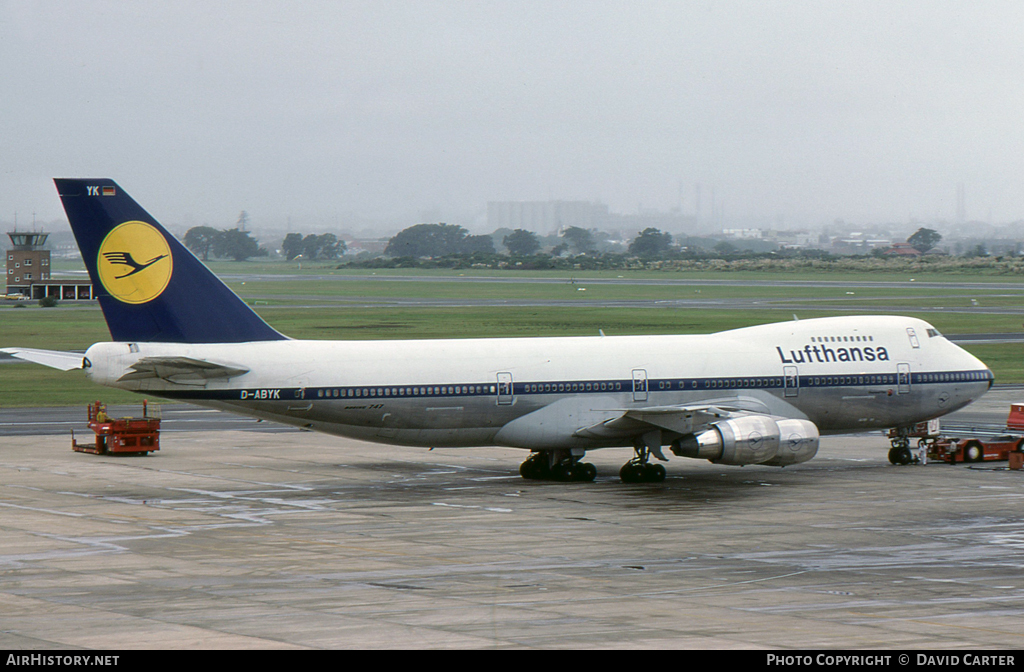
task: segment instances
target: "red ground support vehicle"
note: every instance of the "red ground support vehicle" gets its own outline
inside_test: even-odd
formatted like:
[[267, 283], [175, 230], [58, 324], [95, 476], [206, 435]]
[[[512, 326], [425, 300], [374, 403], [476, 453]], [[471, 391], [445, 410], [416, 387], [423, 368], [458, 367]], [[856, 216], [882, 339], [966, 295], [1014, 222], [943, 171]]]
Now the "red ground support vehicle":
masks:
[[105, 404], [98, 401], [88, 406], [88, 426], [95, 432], [96, 440], [94, 444], [78, 444], [72, 431], [72, 447], [73, 451], [97, 454], [145, 454], [159, 450], [159, 438], [160, 418], [149, 414], [146, 401], [143, 401], [143, 418], [110, 418], [107, 414]]
[[888, 431], [892, 446], [888, 459], [894, 464], [909, 464], [920, 460], [910, 449], [910, 438], [918, 438], [917, 449], [926, 448], [928, 459], [954, 464], [958, 462], [1012, 461], [1011, 453], [1021, 453], [1024, 449], [1024, 404], [1012, 404], [1005, 428], [984, 428], [949, 426], [941, 432], [938, 419], [918, 424], [911, 428], [895, 429]]
[[928, 450], [929, 459], [941, 460], [953, 464], [961, 462], [1008, 461], [1011, 452], [1020, 451], [1024, 445], [1024, 440], [1021, 436], [1007, 435], [990, 439], [968, 438], [954, 438], [940, 437], [932, 442]]

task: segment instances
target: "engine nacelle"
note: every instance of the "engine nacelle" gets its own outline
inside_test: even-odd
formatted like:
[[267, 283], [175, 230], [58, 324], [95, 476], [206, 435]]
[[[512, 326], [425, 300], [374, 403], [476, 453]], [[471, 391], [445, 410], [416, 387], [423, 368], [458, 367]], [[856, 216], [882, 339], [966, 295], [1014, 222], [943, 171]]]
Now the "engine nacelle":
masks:
[[712, 462], [731, 465], [762, 464], [781, 466], [798, 463], [811, 459], [817, 453], [819, 433], [815, 425], [805, 420], [775, 420], [767, 416], [753, 415], [733, 419], [713, 424], [710, 429], [698, 435], [689, 435], [675, 441], [670, 448], [675, 455], [708, 460]]
[[810, 421], [797, 419], [777, 420], [780, 431], [779, 447], [775, 457], [764, 464], [775, 466], [785, 466], [804, 462], [813, 458], [816, 454], [819, 447], [819, 432], [816, 426]]

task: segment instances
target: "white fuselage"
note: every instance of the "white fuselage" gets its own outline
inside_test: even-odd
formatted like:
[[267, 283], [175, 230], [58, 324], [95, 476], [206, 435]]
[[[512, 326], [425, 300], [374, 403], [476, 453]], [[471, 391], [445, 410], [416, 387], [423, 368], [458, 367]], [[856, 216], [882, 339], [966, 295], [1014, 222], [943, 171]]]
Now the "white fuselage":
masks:
[[[631, 445], [628, 441], [581, 435], [576, 431], [636, 409], [722, 404], [770, 415], [810, 420], [823, 432], [843, 432], [905, 426], [947, 413], [974, 401], [991, 386], [992, 375], [982, 362], [938, 334], [927, 322], [905, 317], [853, 316], [785, 322], [704, 335], [385, 341], [318, 341], [290, 340], [229, 344], [97, 343], [86, 352], [88, 376], [101, 384], [233, 411], [319, 431], [386, 443], [428, 446], [506, 445], [533, 449], [580, 448]], [[185, 357], [248, 371], [232, 378], [181, 382], [160, 378], [120, 380], [135, 362], [147, 357]]]

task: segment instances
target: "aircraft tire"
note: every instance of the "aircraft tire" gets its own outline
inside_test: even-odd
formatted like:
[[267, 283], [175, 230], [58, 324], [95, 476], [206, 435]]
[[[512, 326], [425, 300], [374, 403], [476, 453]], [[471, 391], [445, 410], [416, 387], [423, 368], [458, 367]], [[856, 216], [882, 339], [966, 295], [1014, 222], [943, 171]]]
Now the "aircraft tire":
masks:
[[596, 467], [590, 463], [578, 462], [577, 467], [579, 474], [579, 480], [585, 482], [591, 482], [596, 478], [597, 472]]
[[637, 465], [631, 463], [627, 463], [621, 467], [619, 472], [620, 480], [624, 483], [636, 483], [641, 482], [641, 472]]
[[647, 483], [660, 482], [664, 480], [666, 476], [666, 470], [661, 464], [640, 464], [631, 462], [624, 465], [620, 470], [620, 479], [625, 483]]
[[533, 455], [521, 464], [519, 470], [521, 476], [526, 479], [531, 480], [542, 480], [549, 479], [553, 476], [547, 465], [547, 457], [542, 454], [538, 453]]
[[902, 466], [910, 464], [913, 460], [913, 456], [908, 447], [895, 447], [889, 450], [888, 459], [892, 464]]
[[571, 463], [563, 462], [553, 467], [551, 471], [551, 475], [554, 480], [566, 482], [588, 482], [593, 480], [596, 475], [596, 469], [592, 464], [581, 462]]
[[554, 480], [566, 482], [575, 480], [575, 469], [572, 465], [568, 465], [563, 463], [560, 463], [553, 466], [551, 470], [551, 478]]
[[660, 464], [650, 464], [645, 465], [644, 472], [645, 482], [661, 482], [665, 480], [667, 473], [665, 467]]

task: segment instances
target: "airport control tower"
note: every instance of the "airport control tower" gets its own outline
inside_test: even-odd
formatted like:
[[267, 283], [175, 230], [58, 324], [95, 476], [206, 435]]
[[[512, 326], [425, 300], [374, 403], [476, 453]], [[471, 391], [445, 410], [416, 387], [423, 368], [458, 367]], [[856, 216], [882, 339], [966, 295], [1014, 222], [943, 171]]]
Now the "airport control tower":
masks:
[[31, 297], [31, 284], [50, 279], [50, 251], [43, 248], [49, 234], [42, 232], [15, 232], [7, 232], [13, 246], [7, 251], [6, 276], [6, 294], [23, 294]]

